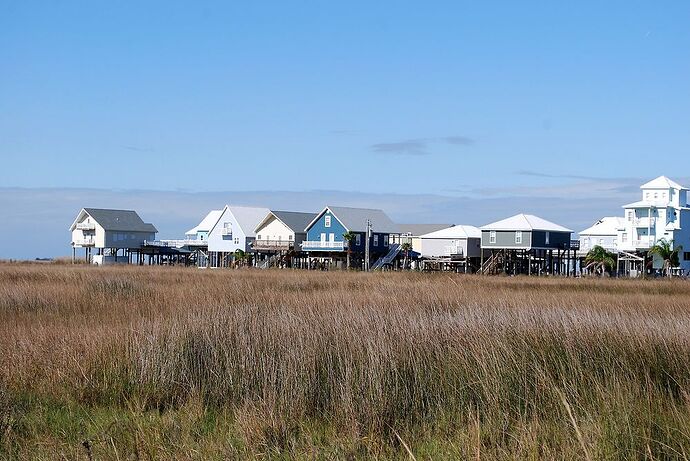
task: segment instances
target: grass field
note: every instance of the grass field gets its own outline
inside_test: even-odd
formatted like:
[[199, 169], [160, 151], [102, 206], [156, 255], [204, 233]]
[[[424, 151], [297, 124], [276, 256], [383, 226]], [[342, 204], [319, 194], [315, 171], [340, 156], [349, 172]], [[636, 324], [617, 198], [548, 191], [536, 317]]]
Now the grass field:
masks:
[[219, 271], [173, 268], [36, 265], [0, 265], [0, 459], [230, 459], [234, 458], [323, 459], [686, 459], [690, 453], [690, 282], [656, 281], [509, 278], [428, 274], [273, 271]]

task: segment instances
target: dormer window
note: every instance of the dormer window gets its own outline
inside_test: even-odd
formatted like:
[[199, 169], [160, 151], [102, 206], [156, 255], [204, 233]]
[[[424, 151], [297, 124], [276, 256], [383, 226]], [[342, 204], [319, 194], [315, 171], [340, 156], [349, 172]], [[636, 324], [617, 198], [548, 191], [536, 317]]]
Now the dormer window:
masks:
[[326, 215], [324, 220], [324, 224], [326, 228], [330, 228], [331, 226], [331, 217], [330, 215]]

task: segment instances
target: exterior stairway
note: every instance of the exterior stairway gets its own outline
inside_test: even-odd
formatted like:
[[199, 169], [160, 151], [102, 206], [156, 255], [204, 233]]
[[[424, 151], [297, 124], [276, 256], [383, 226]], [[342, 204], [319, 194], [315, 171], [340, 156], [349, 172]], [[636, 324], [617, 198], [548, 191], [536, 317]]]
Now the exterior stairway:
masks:
[[385, 255], [381, 257], [372, 265], [371, 264], [370, 270], [374, 270], [379, 269], [388, 264], [392, 263], [401, 251], [401, 244], [392, 244], [389, 248], [389, 252]]
[[500, 269], [500, 267], [503, 262], [503, 253], [495, 253], [490, 257], [483, 263], [479, 273], [483, 275], [488, 274], [493, 274], [497, 273]]

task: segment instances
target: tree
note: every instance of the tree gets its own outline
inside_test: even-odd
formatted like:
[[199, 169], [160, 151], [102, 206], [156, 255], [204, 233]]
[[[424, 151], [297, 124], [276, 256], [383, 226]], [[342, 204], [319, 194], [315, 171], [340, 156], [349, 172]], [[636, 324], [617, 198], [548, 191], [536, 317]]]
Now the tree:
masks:
[[351, 248], [352, 244], [356, 237], [356, 233], [349, 231], [348, 231], [343, 234], [344, 239], [347, 243], [346, 264], [346, 268], [349, 269], [350, 267]]
[[408, 264], [409, 254], [409, 253], [412, 249], [412, 245], [410, 242], [406, 242], [401, 245], [401, 248], [404, 252], [403, 269], [406, 269]]
[[591, 270], [598, 271], [602, 276], [607, 270], [611, 270], [615, 264], [615, 256], [610, 252], [598, 245], [596, 245], [586, 254], [584, 261], [586, 270]]
[[649, 249], [648, 255], [653, 256], [655, 255], [661, 258], [663, 262], [662, 272], [666, 275], [671, 276], [670, 268], [679, 265], [679, 254], [682, 249], [680, 245], [674, 248], [673, 244], [673, 240], [667, 240], [663, 238], [658, 240], [656, 244]]

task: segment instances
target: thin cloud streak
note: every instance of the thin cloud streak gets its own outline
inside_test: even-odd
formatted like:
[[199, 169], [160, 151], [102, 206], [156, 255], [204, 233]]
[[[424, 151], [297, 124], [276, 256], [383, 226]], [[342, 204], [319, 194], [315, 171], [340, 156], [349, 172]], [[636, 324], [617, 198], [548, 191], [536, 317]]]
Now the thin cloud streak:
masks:
[[443, 143], [456, 146], [470, 146], [475, 143], [474, 139], [464, 136], [447, 136], [445, 137], [438, 137], [411, 139], [397, 142], [379, 143], [371, 145], [371, 148], [374, 152], [383, 154], [406, 155], [422, 156], [431, 155], [429, 150], [430, 144], [437, 143]]

